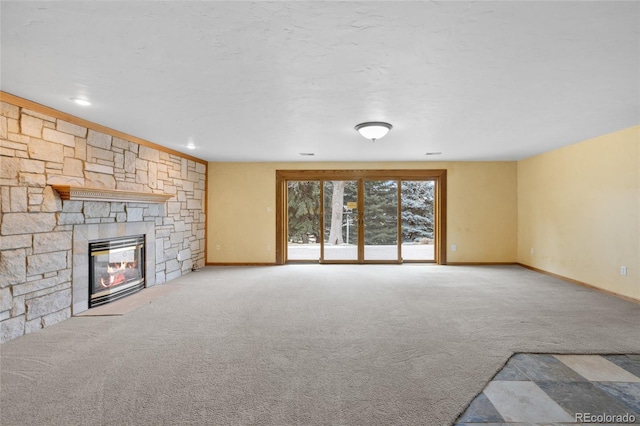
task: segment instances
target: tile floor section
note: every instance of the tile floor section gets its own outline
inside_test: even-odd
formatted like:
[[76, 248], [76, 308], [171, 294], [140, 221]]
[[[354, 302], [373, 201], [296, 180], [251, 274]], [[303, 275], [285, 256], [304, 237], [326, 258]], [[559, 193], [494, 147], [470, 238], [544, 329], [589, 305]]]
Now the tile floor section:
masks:
[[514, 354], [505, 366], [473, 401], [456, 422], [455, 426], [566, 425], [607, 425], [640, 424], [640, 355], [563, 355], [541, 354]]

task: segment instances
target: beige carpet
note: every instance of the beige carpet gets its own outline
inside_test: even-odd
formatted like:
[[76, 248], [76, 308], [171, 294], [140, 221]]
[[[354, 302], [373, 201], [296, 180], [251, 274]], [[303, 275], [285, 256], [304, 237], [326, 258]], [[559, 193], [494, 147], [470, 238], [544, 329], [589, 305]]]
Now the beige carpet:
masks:
[[76, 317], [0, 346], [0, 424], [5, 425], [400, 425], [444, 425], [452, 423], [513, 352], [578, 353], [640, 353], [640, 306], [514, 266], [488, 267], [453, 267], [406, 265], [345, 266], [293, 265], [284, 267], [208, 268], [170, 282], [181, 288], [121, 316]]

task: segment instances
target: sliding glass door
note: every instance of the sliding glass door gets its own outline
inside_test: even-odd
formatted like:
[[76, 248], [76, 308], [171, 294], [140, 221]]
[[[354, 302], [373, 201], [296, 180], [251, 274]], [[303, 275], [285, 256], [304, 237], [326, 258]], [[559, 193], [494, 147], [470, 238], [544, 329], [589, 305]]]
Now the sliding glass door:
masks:
[[435, 261], [435, 233], [436, 229], [435, 222], [435, 184], [434, 180], [416, 181], [403, 180], [401, 186], [402, 252], [403, 261]]
[[320, 243], [321, 229], [320, 181], [288, 181], [287, 186], [287, 201], [288, 217], [287, 244], [288, 250], [287, 259], [292, 260], [320, 260], [321, 247]]
[[364, 261], [400, 261], [400, 252], [398, 242], [399, 225], [398, 220], [399, 215], [398, 192], [398, 180], [364, 180]]
[[[370, 178], [365, 171], [353, 172], [354, 179], [341, 179], [351, 175], [346, 170], [333, 174], [326, 172], [317, 172], [317, 179], [290, 179], [282, 180], [279, 187], [287, 191], [279, 196], [287, 210], [285, 215], [278, 213], [277, 227], [282, 230], [281, 223], [286, 225], [286, 244], [278, 243], [277, 247], [283, 247], [284, 256], [275, 253], [286, 262], [357, 263], [441, 262], [445, 253], [437, 240], [443, 236], [443, 227], [436, 218], [443, 209], [438, 207], [438, 185], [443, 185], [445, 179], [439, 174], [433, 179], [415, 172], [405, 178], [401, 175], [390, 178], [377, 178], [382, 172], [373, 172]], [[314, 176], [313, 172], [297, 172]]]
[[325, 181], [323, 186], [324, 210], [324, 240], [322, 262], [347, 262], [351, 263], [359, 261], [359, 237], [358, 182], [354, 180], [342, 181]]

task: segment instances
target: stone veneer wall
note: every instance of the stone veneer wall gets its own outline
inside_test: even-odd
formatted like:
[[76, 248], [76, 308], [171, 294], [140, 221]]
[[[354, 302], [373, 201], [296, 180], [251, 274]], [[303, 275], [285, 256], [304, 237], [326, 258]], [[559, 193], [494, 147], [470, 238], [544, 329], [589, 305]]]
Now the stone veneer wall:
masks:
[[[155, 270], [147, 270], [148, 285], [163, 283], [204, 265], [205, 212], [204, 207], [206, 165], [159, 150], [106, 134], [6, 102], [0, 102], [0, 343], [69, 318], [87, 300], [74, 300], [74, 255], [74, 233], [86, 233], [87, 229], [106, 230], [120, 223], [123, 227], [155, 230], [155, 240], [146, 242], [154, 252]], [[173, 198], [162, 204], [116, 202], [63, 201], [52, 188], [54, 184], [173, 194]], [[86, 273], [79, 274], [76, 267], [77, 280], [86, 280]]]

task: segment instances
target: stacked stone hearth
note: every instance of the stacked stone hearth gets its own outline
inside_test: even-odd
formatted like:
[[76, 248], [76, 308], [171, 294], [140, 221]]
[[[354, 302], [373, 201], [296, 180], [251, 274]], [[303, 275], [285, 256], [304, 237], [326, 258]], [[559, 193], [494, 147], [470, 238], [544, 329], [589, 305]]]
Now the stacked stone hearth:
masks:
[[[204, 265], [205, 214], [204, 209], [206, 165], [178, 155], [116, 137], [54, 117], [55, 111], [47, 111], [49, 115], [5, 102], [0, 102], [0, 343], [66, 319], [78, 312], [78, 294], [74, 287], [74, 280], [86, 280], [86, 273], [78, 273], [77, 260], [87, 252], [76, 253], [74, 266], [74, 245], [78, 245], [78, 235], [106, 231], [147, 230], [147, 248], [152, 264], [147, 266], [147, 285], [163, 283]], [[166, 203], [148, 203], [62, 200], [51, 185], [66, 185], [173, 195]]]

